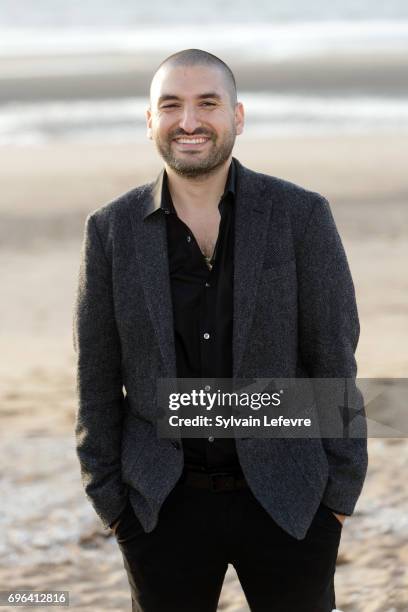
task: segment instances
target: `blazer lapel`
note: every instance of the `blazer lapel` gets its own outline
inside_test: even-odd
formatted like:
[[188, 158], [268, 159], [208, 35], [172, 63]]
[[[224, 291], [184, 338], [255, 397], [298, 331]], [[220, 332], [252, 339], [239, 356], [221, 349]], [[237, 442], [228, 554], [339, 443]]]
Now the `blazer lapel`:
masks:
[[159, 345], [167, 373], [168, 378], [177, 378], [175, 346], [173, 323], [173, 311], [168, 260], [166, 222], [165, 216], [160, 211], [145, 217], [146, 212], [160, 207], [162, 179], [164, 174], [162, 170], [155, 183], [151, 184], [150, 189], [140, 208], [141, 219], [132, 219], [141, 280], [147, 305], [153, 326], [157, 335]]
[[270, 202], [270, 194], [266, 194], [265, 185], [261, 175], [246, 168], [236, 159], [237, 167], [237, 193], [235, 203], [234, 277], [233, 302], [234, 313], [233, 318], [233, 377], [237, 377], [251, 326], [255, 307], [257, 289], [262, 269], [271, 209]]

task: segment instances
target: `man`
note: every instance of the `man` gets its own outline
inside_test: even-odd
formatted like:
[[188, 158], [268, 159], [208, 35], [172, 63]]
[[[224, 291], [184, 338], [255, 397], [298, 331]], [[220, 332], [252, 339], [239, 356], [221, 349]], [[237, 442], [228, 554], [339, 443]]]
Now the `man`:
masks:
[[344, 251], [327, 201], [320, 195], [285, 180], [251, 171], [231, 156], [236, 136], [244, 130], [244, 108], [236, 97], [235, 78], [224, 62], [205, 51], [190, 49], [172, 55], [158, 67], [151, 84], [147, 130], [165, 164], [156, 182], [137, 187], [87, 216], [75, 316], [74, 340], [78, 356], [79, 407], [76, 426], [77, 448], [85, 491], [106, 528], [112, 528], [121, 550], [131, 589], [133, 610], [209, 612], [216, 609], [228, 562], [234, 565], [252, 611], [329, 612], [335, 607], [334, 572], [344, 516], [351, 515], [361, 491], [367, 467], [366, 439], [200, 438], [167, 439], [157, 435], [158, 399], [157, 380], [165, 378], [232, 379], [250, 377], [306, 378], [355, 377], [359, 326], [353, 284]]

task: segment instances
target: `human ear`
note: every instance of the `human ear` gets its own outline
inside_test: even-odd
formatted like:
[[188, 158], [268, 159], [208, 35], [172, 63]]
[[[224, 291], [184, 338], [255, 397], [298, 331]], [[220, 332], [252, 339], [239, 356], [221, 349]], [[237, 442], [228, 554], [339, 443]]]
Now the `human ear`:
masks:
[[243, 132], [244, 124], [244, 108], [242, 103], [241, 102], [237, 102], [235, 108], [235, 120], [236, 134], [238, 135], [242, 133]]
[[146, 134], [148, 139], [152, 140], [152, 114], [151, 109], [152, 108], [148, 107], [145, 112], [147, 130]]

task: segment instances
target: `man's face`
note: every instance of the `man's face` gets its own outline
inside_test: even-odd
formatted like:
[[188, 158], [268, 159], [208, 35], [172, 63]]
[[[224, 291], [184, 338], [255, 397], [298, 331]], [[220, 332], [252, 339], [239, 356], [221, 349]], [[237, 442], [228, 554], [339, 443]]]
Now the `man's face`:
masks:
[[151, 88], [151, 107], [146, 111], [147, 127], [147, 135], [154, 141], [159, 153], [168, 166], [180, 175], [191, 177], [210, 174], [230, 157], [235, 141], [236, 135], [242, 133], [244, 112], [241, 103], [233, 104], [222, 72], [217, 67], [199, 66], [186, 67], [163, 67], [154, 77]]

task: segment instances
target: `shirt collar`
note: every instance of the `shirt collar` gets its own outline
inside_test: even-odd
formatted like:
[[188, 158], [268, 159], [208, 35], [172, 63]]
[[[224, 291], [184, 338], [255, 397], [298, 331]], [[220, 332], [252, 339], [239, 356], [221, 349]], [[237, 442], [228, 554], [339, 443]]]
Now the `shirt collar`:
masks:
[[[165, 168], [163, 168], [157, 178], [153, 185], [152, 192], [152, 198], [149, 199], [145, 207], [144, 218], [156, 211], [160, 209], [167, 213], [176, 213], [172, 200], [168, 186], [168, 180]], [[232, 159], [229, 169], [224, 191], [223, 195], [220, 200], [219, 209], [221, 202], [223, 202], [226, 195], [230, 193], [234, 196], [236, 192], [236, 169], [235, 160]]]

